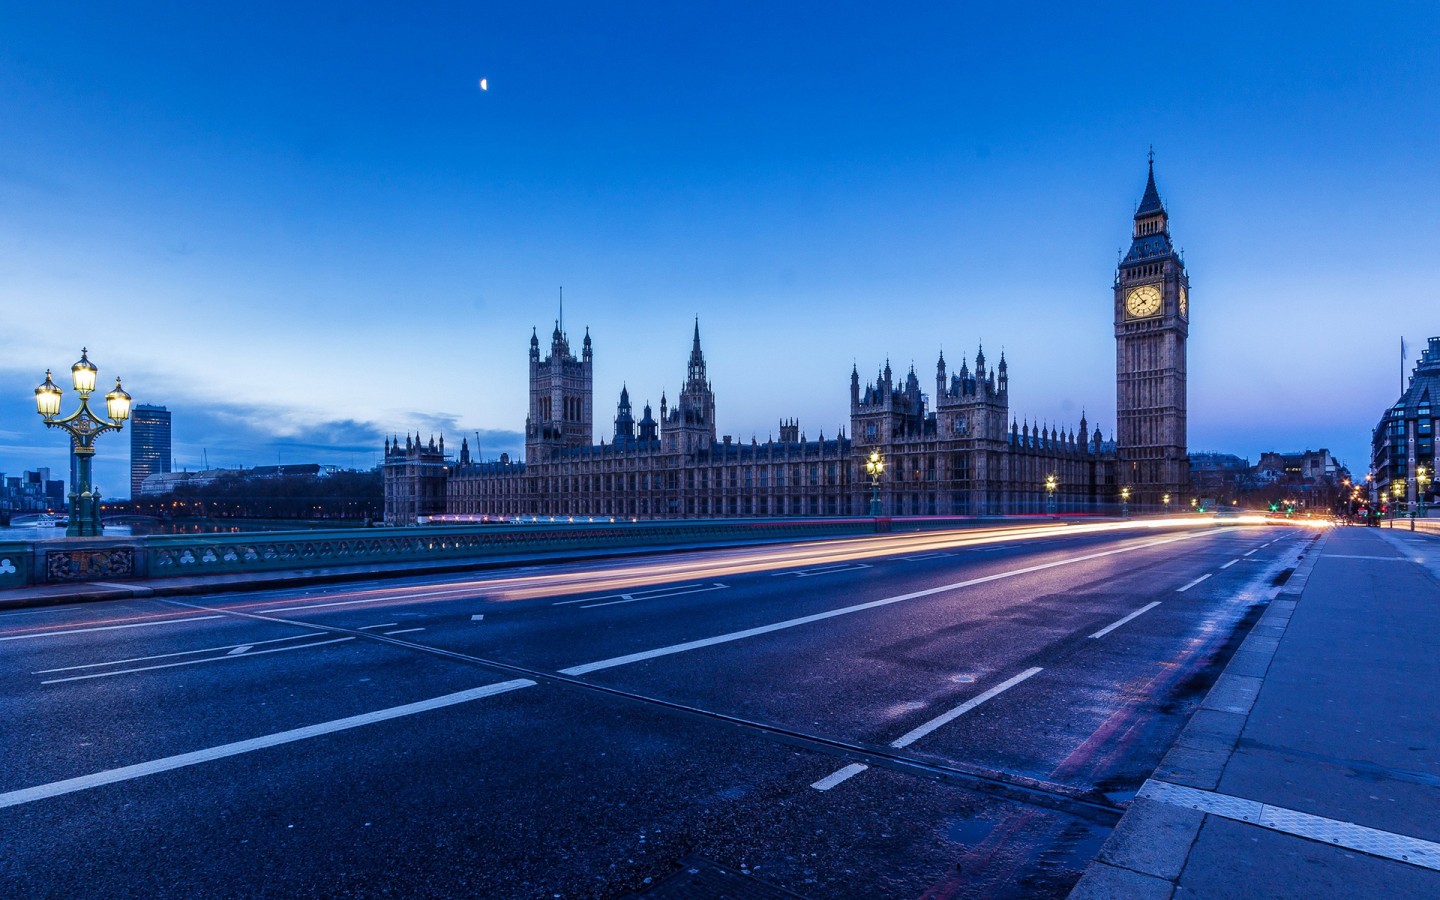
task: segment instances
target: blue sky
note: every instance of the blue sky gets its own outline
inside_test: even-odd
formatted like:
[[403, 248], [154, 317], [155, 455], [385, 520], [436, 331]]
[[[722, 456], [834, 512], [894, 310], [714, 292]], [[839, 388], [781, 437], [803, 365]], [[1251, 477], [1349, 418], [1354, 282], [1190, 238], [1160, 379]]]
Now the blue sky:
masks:
[[[53, 4], [10, 4], [0, 16], [0, 470], [66, 466], [63, 437], [44, 431], [30, 400], [45, 368], [67, 369], [82, 346], [137, 397], [173, 410], [176, 467], [313, 461], [366, 466], [387, 433], [443, 431], [452, 443], [479, 430], [486, 456], [519, 449], [530, 327], [552, 328], [560, 285], [573, 340], [589, 325], [595, 343], [597, 438], [605, 437], [622, 382], [638, 403], [679, 389], [694, 316], [699, 315], [722, 433], [763, 439], [794, 415], [811, 437], [845, 425], [851, 362], [870, 378], [886, 359], [932, 384], [936, 356], [1008, 355], [1012, 411], [1020, 419], [1113, 426], [1115, 397], [1110, 283], [1154, 144], [1158, 182], [1191, 273], [1190, 449], [1241, 453], [1326, 446], [1356, 469], [1367, 465], [1369, 429], [1399, 391], [1398, 341], [1440, 334], [1436, 145], [1440, 145], [1440, 13], [1434, 5], [1198, 4], [917, 5], [898, 11], [869, 4], [249, 4]], [[128, 435], [102, 437], [96, 480], [109, 497], [127, 494]]]

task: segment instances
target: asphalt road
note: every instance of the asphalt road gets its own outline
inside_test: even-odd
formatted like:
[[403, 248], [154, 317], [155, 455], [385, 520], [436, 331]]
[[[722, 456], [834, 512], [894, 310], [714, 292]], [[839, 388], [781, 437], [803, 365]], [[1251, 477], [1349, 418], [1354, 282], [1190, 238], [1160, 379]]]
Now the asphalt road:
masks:
[[1312, 533], [1288, 526], [1127, 528], [1040, 527], [892, 536], [202, 598], [127, 601], [0, 613], [0, 895], [11, 897], [377, 896], [607, 897], [654, 891], [657, 896], [780, 896], [766, 886], [808, 897], [1040, 897], [1066, 894]]

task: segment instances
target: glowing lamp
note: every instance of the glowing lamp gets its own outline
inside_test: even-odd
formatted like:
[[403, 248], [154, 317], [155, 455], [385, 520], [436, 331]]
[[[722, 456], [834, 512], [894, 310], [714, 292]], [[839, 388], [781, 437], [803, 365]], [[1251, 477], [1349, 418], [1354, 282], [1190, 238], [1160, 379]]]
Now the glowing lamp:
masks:
[[61, 389], [53, 383], [51, 371], [47, 369], [45, 381], [35, 389], [36, 404], [38, 413], [48, 420], [59, 414], [62, 395]]
[[107, 411], [110, 418], [117, 422], [123, 422], [129, 418], [132, 398], [123, 388], [121, 384], [121, 379], [117, 376], [115, 388], [106, 395]]
[[97, 369], [88, 359], [88, 350], [82, 347], [82, 356], [72, 367], [72, 376], [75, 389], [84, 397], [94, 390], [97, 376]]

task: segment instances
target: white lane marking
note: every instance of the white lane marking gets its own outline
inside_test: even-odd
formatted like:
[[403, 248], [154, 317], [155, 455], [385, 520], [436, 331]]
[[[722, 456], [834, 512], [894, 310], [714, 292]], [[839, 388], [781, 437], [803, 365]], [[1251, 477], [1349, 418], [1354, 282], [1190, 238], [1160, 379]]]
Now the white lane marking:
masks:
[[855, 763], [846, 766], [812, 784], [811, 787], [820, 791], [827, 791], [853, 776], [865, 771], [869, 766], [862, 764]]
[[90, 668], [93, 668], [203, 653], [232, 650], [236, 648], [298, 640], [308, 637], [321, 636], [329, 633], [317, 631], [279, 638], [234, 645], [228, 645], [138, 657], [126, 658], [115, 660], [35, 671], [31, 674], [46, 674]]
[[1160, 605], [1160, 601], [1154, 601], [1111, 624], [1090, 636], [1093, 639], [1099, 639], [1148, 611]]
[[252, 649], [253, 649], [253, 645], [247, 645], [238, 646], [227, 653], [226, 656], [234, 656], [243, 654]]
[[1243, 556], [1248, 557], [1257, 552], [1259, 548], [1254, 549], [1250, 550], [1243, 554]]
[[83, 675], [41, 681], [42, 685], [54, 684], [74, 681], [108, 677], [167, 668], [238, 659], [273, 653], [305, 649], [354, 640], [354, 637], [343, 637], [335, 639], [294, 646], [267, 649], [244, 654], [238, 657], [231, 654], [195, 660], [190, 660]]
[[892, 747], [903, 748], [940, 727], [968, 712], [1003, 692], [1042, 671], [1041, 667], [1035, 667], [1026, 670], [977, 696], [955, 708], [919, 726], [891, 743]]
[[808, 568], [804, 569], [770, 573], [774, 577], [793, 575], [799, 578], [830, 574], [871, 568], [871, 564], [855, 563], [837, 563], [828, 565]]
[[757, 636], [922, 597], [933, 595], [1057, 567], [1212, 535], [1212, 532], [1200, 532], [1044, 563], [841, 608], [735, 632], [592, 662], [560, 670], [561, 674], [574, 676]]
[[338, 601], [279, 608], [258, 607], [252, 610], [263, 614], [300, 611], [323, 608], [397, 601], [402, 603], [457, 595], [474, 594], [474, 589], [454, 590], [430, 592], [408, 595], [394, 595], [365, 599]]
[[356, 630], [366, 630], [393, 627], [400, 623], [385, 623], [381, 624], [361, 626]]
[[585, 597], [551, 603], [555, 606], [619, 599], [629, 600], [634, 599], [645, 599], [647, 595], [660, 591], [682, 591], [687, 589], [704, 587], [703, 583], [695, 583], [675, 586], [668, 585], [625, 593], [606, 595], [595, 597]]
[[1138, 792], [1139, 797], [1179, 807], [1199, 810], [1205, 813], [1336, 846], [1371, 855], [1407, 863], [1418, 867], [1440, 871], [1440, 843], [1238, 797], [1149, 779]]
[[403, 629], [383, 632], [383, 635], [387, 636], [422, 631], [426, 629], [423, 627], [417, 627], [413, 628]]
[[643, 596], [631, 595], [625, 595], [623, 599], [591, 604], [577, 607], [581, 609], [590, 609], [607, 606], [691, 594], [714, 591], [727, 588], [729, 586], [717, 583], [709, 587], [704, 587], [691, 590], [676, 591], [668, 593], [648, 594]]
[[925, 561], [942, 558], [955, 556], [957, 554], [951, 553], [936, 552], [924, 555], [905, 557], [898, 558], [903, 561]]
[[14, 806], [232, 756], [428, 711], [500, 694], [537, 684], [529, 679], [517, 679], [349, 717], [128, 766], [0, 794], [0, 808]]
[[1353, 555], [1325, 553], [1324, 558], [1357, 559], [1396, 562], [1409, 562], [1410, 560], [1405, 557], [1390, 557], [1363, 555]]
[[1184, 592], [1206, 580], [1211, 577], [1211, 573], [1206, 573], [1183, 586], [1176, 591], [1179, 592]]
[[485, 617], [484, 614], [477, 614], [471, 616], [471, 621], [476, 622], [483, 621]]
[[222, 618], [220, 615], [207, 615], [163, 620], [161, 621], [67, 629], [18, 635], [0, 637], [0, 641], [10, 641], [43, 637], [60, 636], [101, 631], [156, 626]]
[[1239, 559], [1233, 559], [1219, 567], [1221, 570], [1226, 569], [1232, 566], [1240, 561]]

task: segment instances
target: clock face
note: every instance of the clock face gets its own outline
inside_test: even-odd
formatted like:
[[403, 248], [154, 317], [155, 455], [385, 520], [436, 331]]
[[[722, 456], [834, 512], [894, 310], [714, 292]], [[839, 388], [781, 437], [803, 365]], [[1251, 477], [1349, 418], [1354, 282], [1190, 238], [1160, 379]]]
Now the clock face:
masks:
[[1178, 302], [1180, 315], [1183, 317], [1188, 317], [1188, 293], [1186, 288], [1183, 284], [1179, 287]]
[[1133, 289], [1127, 294], [1125, 304], [1128, 315], [1135, 318], [1140, 318], [1152, 316], [1159, 312], [1161, 307], [1161, 294], [1159, 288], [1154, 285], [1142, 285]]

